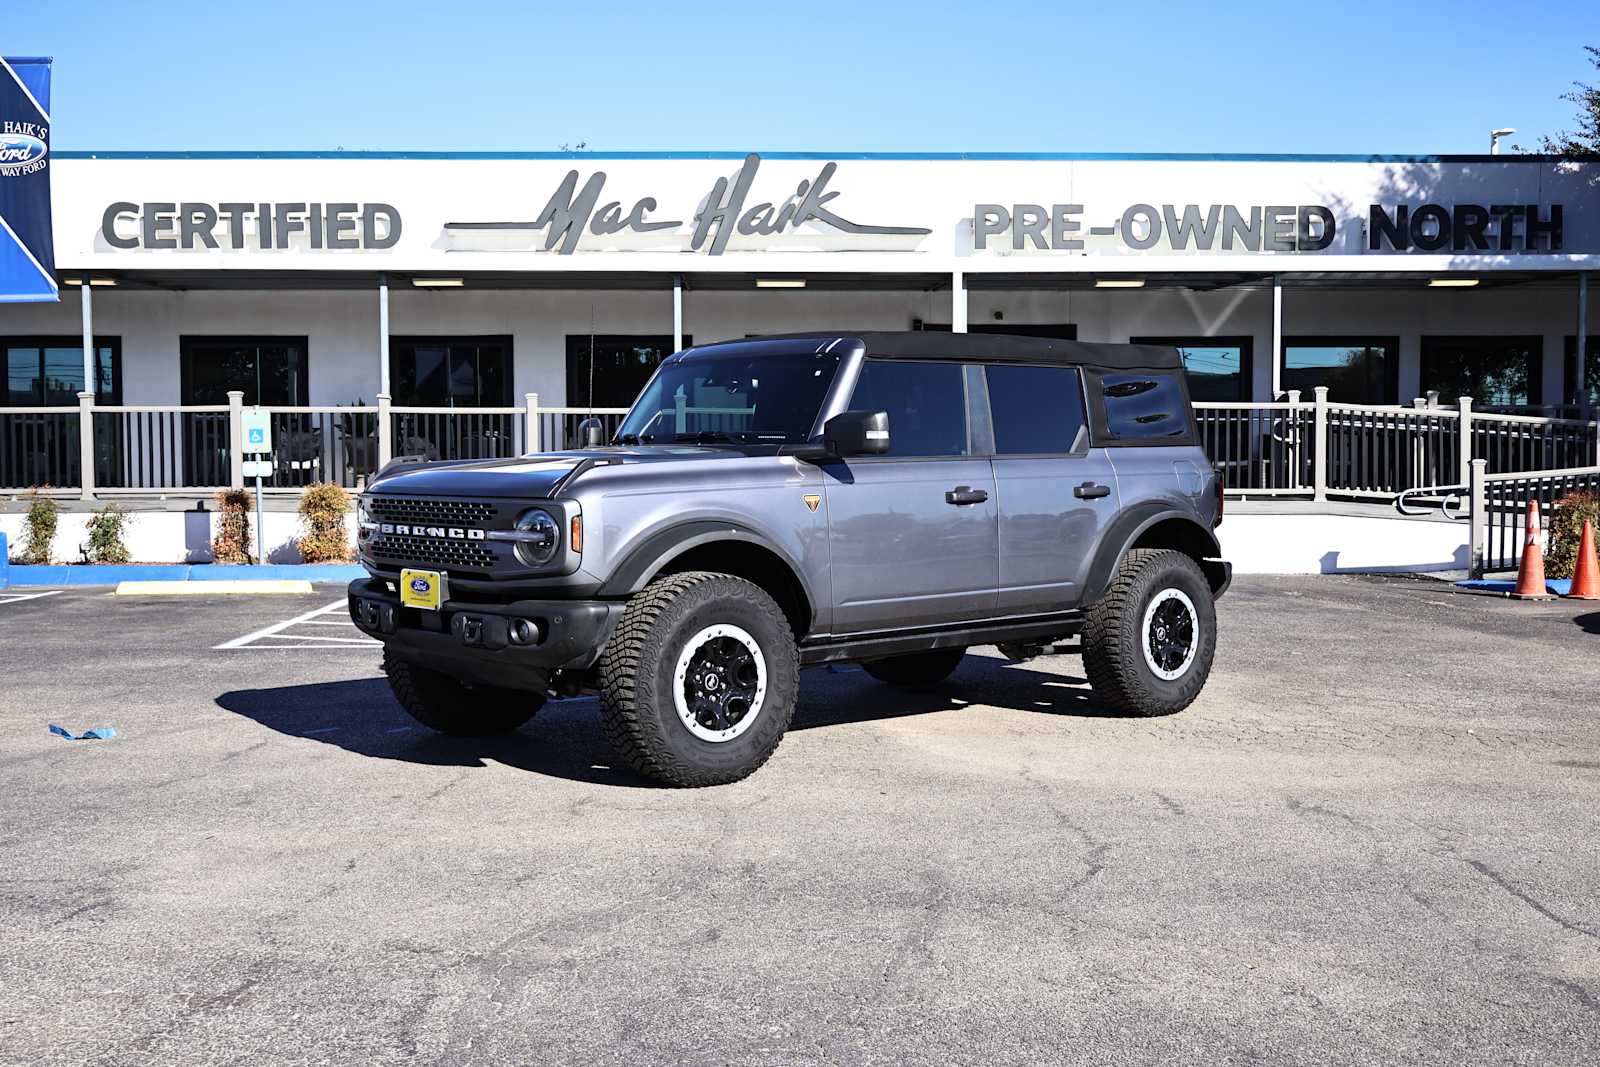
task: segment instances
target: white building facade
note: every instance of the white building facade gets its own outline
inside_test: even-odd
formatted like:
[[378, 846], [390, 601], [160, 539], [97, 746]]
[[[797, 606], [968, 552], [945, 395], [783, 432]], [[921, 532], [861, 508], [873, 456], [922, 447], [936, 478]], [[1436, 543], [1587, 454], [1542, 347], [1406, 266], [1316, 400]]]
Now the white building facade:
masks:
[[639, 154], [85, 153], [53, 153], [55, 239], [61, 303], [0, 305], [10, 405], [70, 404], [86, 382], [80, 336], [94, 333], [99, 404], [212, 404], [239, 390], [248, 405], [373, 405], [385, 394], [397, 405], [468, 408], [518, 405], [532, 392], [546, 405], [624, 406], [661, 356], [684, 344], [787, 331], [934, 328], [1047, 333], [1092, 341], [1162, 340], [1185, 348], [1197, 399], [1251, 401], [1326, 384], [1335, 402], [1403, 404], [1431, 390], [1491, 409], [1546, 410], [1580, 401], [1597, 376], [1586, 272], [1600, 268], [1600, 164], [1533, 157], [1204, 157]]

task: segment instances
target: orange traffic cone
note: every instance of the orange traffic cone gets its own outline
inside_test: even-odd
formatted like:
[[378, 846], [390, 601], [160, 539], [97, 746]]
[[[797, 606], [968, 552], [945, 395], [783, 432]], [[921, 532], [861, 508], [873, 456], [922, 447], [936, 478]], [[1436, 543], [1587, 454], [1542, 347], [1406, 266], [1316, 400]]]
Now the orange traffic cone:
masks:
[[1538, 503], [1530, 499], [1528, 504], [1525, 546], [1521, 558], [1518, 579], [1511, 596], [1520, 599], [1549, 599], [1545, 578], [1540, 529], [1540, 513]]
[[1589, 600], [1600, 600], [1600, 558], [1597, 558], [1591, 523], [1585, 520], [1582, 532], [1570, 590], [1568, 597]]

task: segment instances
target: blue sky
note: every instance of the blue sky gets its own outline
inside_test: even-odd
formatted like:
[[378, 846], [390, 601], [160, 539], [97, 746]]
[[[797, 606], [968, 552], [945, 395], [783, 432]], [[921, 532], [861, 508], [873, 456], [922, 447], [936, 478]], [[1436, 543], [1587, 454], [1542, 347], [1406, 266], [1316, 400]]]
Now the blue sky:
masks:
[[1226, 3], [1059, 2], [706, 4], [702, 3], [371, 3], [285, 0], [264, 4], [0, 0], [0, 54], [55, 56], [53, 145], [59, 149], [335, 149], [551, 150], [585, 141], [591, 150], [1150, 151], [1458, 153], [1486, 151], [1488, 129], [1512, 125], [1523, 144], [1572, 123], [1573, 106], [1557, 99], [1575, 79], [1600, 82], [1581, 46], [1600, 43], [1600, 4], [1592, 0], [1412, 2]]

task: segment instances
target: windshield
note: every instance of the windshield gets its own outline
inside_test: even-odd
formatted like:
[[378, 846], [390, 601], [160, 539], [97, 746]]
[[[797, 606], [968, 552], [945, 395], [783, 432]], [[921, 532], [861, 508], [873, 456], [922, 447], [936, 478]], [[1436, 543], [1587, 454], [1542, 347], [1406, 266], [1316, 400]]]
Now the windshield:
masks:
[[839, 362], [839, 357], [821, 352], [754, 354], [750, 348], [730, 346], [725, 354], [700, 354], [666, 361], [634, 405], [615, 437], [622, 444], [686, 441], [705, 443], [728, 441], [780, 444], [806, 442]]

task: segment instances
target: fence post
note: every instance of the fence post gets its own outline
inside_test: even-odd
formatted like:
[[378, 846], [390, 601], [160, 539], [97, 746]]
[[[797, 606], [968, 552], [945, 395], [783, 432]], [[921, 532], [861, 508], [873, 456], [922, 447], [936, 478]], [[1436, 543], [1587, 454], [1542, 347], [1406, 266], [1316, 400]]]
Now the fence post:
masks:
[[[1285, 488], [1296, 489], [1301, 488], [1301, 476], [1298, 461], [1301, 454], [1301, 429], [1299, 417], [1300, 390], [1288, 390], [1285, 396], [1290, 407], [1283, 425], [1292, 431], [1285, 436], [1284, 443], [1289, 474]], [[1276, 475], [1268, 473], [1272, 478]]]
[[1469, 577], [1475, 580], [1484, 577], [1485, 539], [1487, 521], [1485, 488], [1487, 461], [1483, 459], [1470, 460], [1468, 477], [1469, 499], [1468, 517], [1469, 521]]
[[528, 453], [535, 454], [542, 451], [541, 432], [539, 409], [539, 394], [535, 392], [527, 392], [525, 396], [526, 427], [525, 432], [525, 439]]
[[229, 485], [233, 488], [243, 488], [243, 435], [242, 424], [243, 392], [239, 390], [231, 390], [227, 392], [229, 408], [229, 438], [230, 478]]
[[1322, 501], [1326, 499], [1328, 466], [1327, 461], [1328, 425], [1328, 386], [1315, 386], [1314, 391], [1313, 479], [1313, 500]]
[[80, 431], [80, 496], [82, 500], [88, 501], [93, 499], [95, 491], [95, 477], [94, 410], [95, 394], [91, 391], [82, 391], [77, 394], [79, 405]]
[[387, 393], [379, 393], [376, 398], [378, 406], [378, 469], [385, 467], [391, 460], [393, 455], [392, 420], [390, 408], [391, 398]]
[[1472, 418], [1472, 398], [1467, 396], [1458, 397], [1458, 409], [1459, 413], [1458, 426], [1459, 435], [1458, 446], [1458, 461], [1457, 466], [1459, 483], [1467, 482], [1469, 469], [1473, 459]]

